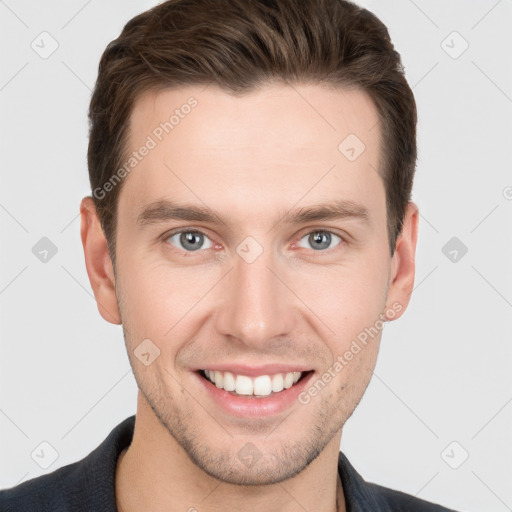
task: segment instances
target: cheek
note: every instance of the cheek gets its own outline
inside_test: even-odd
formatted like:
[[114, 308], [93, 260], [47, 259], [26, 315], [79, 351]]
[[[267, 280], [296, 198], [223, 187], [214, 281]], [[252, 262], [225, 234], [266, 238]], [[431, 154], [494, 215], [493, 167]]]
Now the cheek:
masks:
[[190, 267], [178, 267], [159, 262], [152, 262], [147, 258], [137, 258], [124, 258], [120, 282], [123, 321], [131, 333], [136, 333], [138, 338], [147, 338], [164, 341], [172, 336], [176, 341], [180, 338], [177, 335], [186, 323], [181, 321], [193, 313], [194, 307], [204, 299], [207, 292], [216, 282], [218, 272]]
[[310, 266], [307, 272], [301, 273], [294, 280], [294, 290], [297, 294], [318, 318], [331, 329], [323, 330], [328, 334], [334, 345], [340, 344], [339, 349], [343, 349], [344, 344], [357, 335], [366, 327], [373, 325], [385, 308], [389, 262], [384, 258], [365, 257], [361, 254], [352, 260], [336, 266]]

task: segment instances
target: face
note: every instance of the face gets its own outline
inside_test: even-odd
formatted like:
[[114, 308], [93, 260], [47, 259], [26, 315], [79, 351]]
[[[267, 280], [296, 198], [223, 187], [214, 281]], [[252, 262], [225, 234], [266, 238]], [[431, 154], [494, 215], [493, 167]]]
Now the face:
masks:
[[238, 98], [219, 89], [188, 87], [147, 94], [138, 100], [131, 118], [130, 152], [147, 146], [127, 176], [119, 198], [115, 287], [128, 353], [139, 389], [156, 417], [199, 468], [223, 481], [239, 484], [269, 484], [292, 477], [309, 465], [338, 434], [363, 395], [375, 366], [383, 321], [398, 316], [408, 300], [393, 285], [399, 263], [390, 255], [387, 237], [385, 191], [379, 168], [379, 130], [377, 113], [370, 99], [361, 91], [308, 86], [268, 85]]

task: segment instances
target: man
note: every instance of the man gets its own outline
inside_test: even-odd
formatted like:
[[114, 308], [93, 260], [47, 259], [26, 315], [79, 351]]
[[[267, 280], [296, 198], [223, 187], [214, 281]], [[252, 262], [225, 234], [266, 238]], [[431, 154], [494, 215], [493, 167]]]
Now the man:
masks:
[[364, 481], [339, 450], [343, 426], [363, 396], [375, 366], [383, 324], [403, 315], [413, 289], [418, 210], [410, 200], [416, 159], [416, 106], [385, 26], [369, 12], [343, 0], [170, 0], [132, 19], [103, 54], [90, 108], [91, 127], [88, 160], [93, 196], [81, 200], [81, 233], [87, 270], [101, 316], [109, 322], [122, 325], [129, 358], [139, 389], [136, 416], [123, 421], [86, 459], [1, 492], [0, 510], [105, 511], [218, 511], [231, 510], [285, 512], [311, 509], [317, 512], [403, 510], [440, 511], [448, 509]]

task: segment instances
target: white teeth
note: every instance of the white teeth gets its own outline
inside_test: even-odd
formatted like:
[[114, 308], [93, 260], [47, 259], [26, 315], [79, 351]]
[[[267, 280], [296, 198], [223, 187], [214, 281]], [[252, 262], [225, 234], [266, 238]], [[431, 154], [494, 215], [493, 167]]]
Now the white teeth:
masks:
[[221, 388], [223, 387], [223, 376], [222, 372], [218, 371], [215, 371], [214, 374], [214, 379], [216, 387]]
[[246, 395], [253, 395], [253, 382], [251, 378], [246, 376], [238, 375], [235, 382], [237, 387], [235, 389], [237, 394]]
[[234, 391], [236, 388], [235, 378], [233, 374], [230, 372], [224, 372], [224, 379], [223, 388], [227, 391]]
[[272, 390], [272, 383], [270, 378], [268, 375], [265, 375], [254, 378], [254, 394], [258, 396], [266, 396], [271, 394]]
[[280, 392], [293, 386], [302, 377], [302, 372], [297, 372], [279, 373], [272, 376], [268, 375], [263, 375], [253, 378], [242, 375], [236, 375], [230, 372], [226, 372], [215, 370], [204, 370], [205, 376], [217, 387], [240, 395], [251, 396], [249, 395], [262, 396], [268, 396], [273, 392], [275, 393]]
[[279, 392], [283, 390], [284, 389], [283, 382], [283, 375], [281, 374], [276, 374], [272, 379], [272, 391], [275, 392]]
[[290, 388], [293, 384], [293, 377], [294, 379], [293, 373], [287, 373], [284, 379], [284, 383], [283, 384], [285, 389], [286, 389]]

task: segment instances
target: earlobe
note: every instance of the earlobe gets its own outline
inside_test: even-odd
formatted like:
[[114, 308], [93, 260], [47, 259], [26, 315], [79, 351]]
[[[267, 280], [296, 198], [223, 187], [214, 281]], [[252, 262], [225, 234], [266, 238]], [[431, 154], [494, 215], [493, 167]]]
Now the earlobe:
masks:
[[119, 311], [115, 286], [115, 278], [111, 259], [109, 254], [107, 241], [103, 232], [92, 197], [88, 196], [82, 199], [80, 207], [81, 223], [81, 236], [87, 272], [101, 316], [110, 323], [121, 324], [121, 316]]
[[417, 240], [419, 211], [416, 204], [410, 201], [407, 206], [406, 213], [404, 219], [402, 231], [396, 242], [395, 254], [393, 255], [391, 272], [386, 304], [387, 304], [386, 311], [393, 310], [393, 315], [386, 315], [386, 319], [390, 321], [399, 318], [405, 310], [410, 300], [414, 285], [415, 273], [415, 255]]

